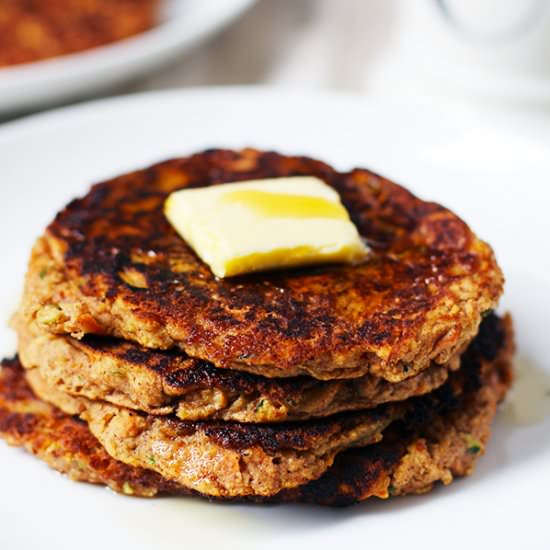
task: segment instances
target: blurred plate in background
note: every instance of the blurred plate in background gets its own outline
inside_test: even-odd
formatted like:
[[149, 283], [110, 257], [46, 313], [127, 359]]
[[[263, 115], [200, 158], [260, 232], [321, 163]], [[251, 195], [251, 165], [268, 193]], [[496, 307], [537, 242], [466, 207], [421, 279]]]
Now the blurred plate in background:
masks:
[[131, 38], [90, 50], [43, 61], [0, 69], [0, 115], [36, 108], [49, 104], [92, 94], [158, 68], [161, 64], [174, 58], [191, 48], [217, 30], [228, 24], [252, 4], [255, 0], [164, 0], [161, 23], [151, 30]]

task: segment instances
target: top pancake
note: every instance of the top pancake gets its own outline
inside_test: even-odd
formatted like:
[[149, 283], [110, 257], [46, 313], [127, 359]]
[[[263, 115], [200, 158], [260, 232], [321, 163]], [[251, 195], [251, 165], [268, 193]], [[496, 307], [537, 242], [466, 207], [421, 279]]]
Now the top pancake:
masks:
[[[342, 174], [316, 160], [248, 149], [243, 151], [211, 150], [185, 158], [172, 160], [92, 186], [86, 197], [70, 203], [46, 230], [46, 239], [35, 252], [51, 254], [64, 275], [48, 290], [27, 287], [24, 305], [42, 328], [79, 337], [86, 333], [106, 334], [132, 340], [152, 349], [178, 347], [189, 355], [209, 361], [218, 367], [236, 369], [273, 377], [307, 374], [320, 379], [356, 377], [371, 373], [395, 383], [427, 367], [431, 361], [442, 363], [464, 348], [476, 333], [483, 313], [494, 307], [502, 291], [503, 278], [490, 247], [478, 239], [461, 219], [438, 204], [422, 201], [399, 186], [363, 168]], [[307, 174], [319, 177], [335, 189], [372, 252], [366, 263], [268, 272], [219, 281], [164, 218], [162, 205], [169, 192], [182, 188], [207, 186], [226, 182]]]

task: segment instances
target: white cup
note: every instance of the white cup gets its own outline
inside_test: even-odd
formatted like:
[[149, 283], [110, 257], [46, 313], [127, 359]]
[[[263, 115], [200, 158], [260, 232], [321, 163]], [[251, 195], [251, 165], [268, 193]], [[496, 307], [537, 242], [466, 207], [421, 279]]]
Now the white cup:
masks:
[[406, 57], [410, 67], [414, 67], [453, 86], [488, 94], [520, 99], [525, 98], [550, 100], [550, 0], [398, 0], [396, 14], [395, 45], [402, 57]]

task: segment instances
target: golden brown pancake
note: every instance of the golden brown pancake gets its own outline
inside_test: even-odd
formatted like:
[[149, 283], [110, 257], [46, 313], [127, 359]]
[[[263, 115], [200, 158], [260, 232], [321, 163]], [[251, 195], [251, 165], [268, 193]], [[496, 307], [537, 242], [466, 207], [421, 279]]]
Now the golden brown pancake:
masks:
[[100, 336], [87, 335], [80, 340], [64, 335], [56, 335], [36, 328], [34, 323], [28, 324], [18, 317], [13, 323], [18, 335], [18, 351], [21, 362], [25, 368], [35, 368], [49, 385], [69, 394], [103, 401], [152, 414], [164, 415], [173, 414], [183, 420], [220, 420], [244, 422], [277, 422], [327, 416], [339, 412], [372, 408], [383, 403], [401, 401], [413, 396], [425, 394], [442, 385], [447, 379], [449, 372], [460, 366], [459, 356], [442, 366], [435, 364], [415, 376], [394, 384], [372, 374], [353, 379], [322, 381], [306, 376], [277, 379], [225, 369], [220, 369], [202, 360], [190, 358], [177, 350], [151, 350], [131, 342]]
[[231, 422], [188, 422], [173, 417], [149, 415], [102, 402], [72, 397], [46, 384], [36, 369], [26, 371], [27, 380], [38, 397], [56, 406], [66, 413], [77, 415], [88, 423], [90, 429], [111, 456], [130, 465], [148, 468], [189, 489], [211, 496], [227, 498], [255, 496], [272, 496], [284, 489], [293, 488], [318, 478], [331, 466], [336, 454], [349, 447], [367, 445], [380, 441], [382, 431], [393, 421], [401, 417], [407, 409], [407, 404], [384, 405], [366, 412], [341, 414], [315, 421], [272, 424], [243, 424]]
[[0, 0], [0, 67], [32, 62], [90, 49], [126, 38], [150, 29], [158, 19], [159, 0]]
[[[463, 365], [453, 382], [425, 397], [415, 399], [416, 405], [407, 418], [386, 429], [383, 442], [362, 448], [348, 450], [338, 455], [333, 466], [318, 480], [272, 497], [271, 501], [303, 501], [331, 505], [347, 505], [375, 496], [380, 498], [428, 491], [437, 482], [450, 483], [455, 476], [470, 475], [478, 457], [484, 453], [497, 405], [510, 385], [513, 348], [511, 321], [508, 316], [502, 321], [491, 315], [482, 326], [481, 332], [462, 358]], [[122, 493], [151, 497], [157, 493], [176, 494], [189, 494], [188, 490], [163, 478], [149, 469], [133, 467], [112, 458], [92, 434], [85, 423], [36, 398], [26, 382], [23, 370], [16, 360], [4, 360], [0, 369], [0, 435], [12, 445], [22, 446], [45, 461], [52, 467], [76, 480], [105, 484]]]
[[[490, 247], [475, 236], [461, 219], [440, 205], [420, 200], [402, 187], [363, 168], [341, 174], [322, 162], [303, 157], [292, 157], [246, 149], [242, 151], [211, 150], [185, 158], [172, 160], [95, 185], [84, 198], [73, 201], [59, 213], [33, 251], [31, 272], [43, 274], [43, 278], [28, 276], [22, 310], [24, 317], [36, 321], [43, 329], [80, 338], [90, 333], [129, 339], [149, 348], [167, 349], [177, 347], [189, 356], [206, 360], [217, 367], [245, 371], [271, 377], [307, 375], [320, 379], [351, 378], [372, 374], [397, 383], [436, 363], [444, 364], [466, 347], [476, 333], [483, 313], [494, 307], [502, 291], [503, 278]], [[221, 184], [225, 182], [296, 175], [316, 175], [337, 191], [360, 233], [372, 250], [366, 263], [269, 272], [221, 280], [217, 279], [165, 219], [162, 206], [169, 192], [179, 189]], [[47, 266], [56, 265], [50, 279]]]

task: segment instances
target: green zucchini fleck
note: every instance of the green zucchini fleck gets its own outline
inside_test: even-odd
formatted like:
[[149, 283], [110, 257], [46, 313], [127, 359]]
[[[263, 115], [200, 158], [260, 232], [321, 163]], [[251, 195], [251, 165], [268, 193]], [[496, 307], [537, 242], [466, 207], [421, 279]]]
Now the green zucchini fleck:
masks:
[[467, 446], [466, 453], [473, 455], [477, 454], [481, 452], [483, 448], [483, 444], [478, 440], [470, 434], [465, 434], [463, 437], [465, 442]]

